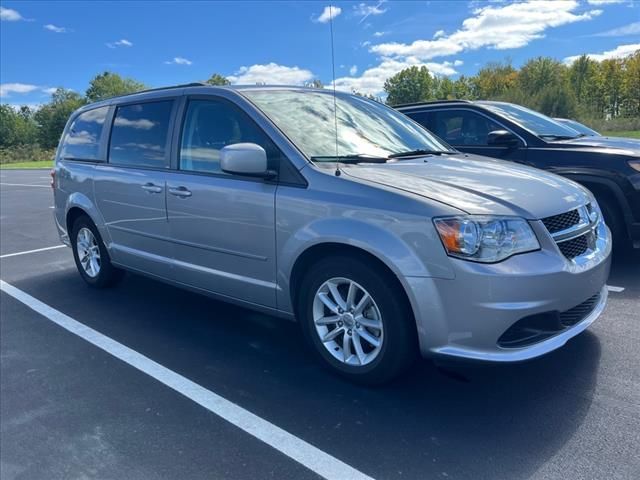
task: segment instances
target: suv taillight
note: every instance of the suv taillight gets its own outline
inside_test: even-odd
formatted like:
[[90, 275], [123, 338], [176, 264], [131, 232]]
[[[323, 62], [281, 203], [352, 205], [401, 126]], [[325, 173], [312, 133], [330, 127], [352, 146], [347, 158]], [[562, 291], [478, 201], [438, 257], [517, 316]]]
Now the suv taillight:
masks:
[[50, 184], [52, 189], [55, 188], [55, 169], [52, 169], [50, 172], [51, 180]]

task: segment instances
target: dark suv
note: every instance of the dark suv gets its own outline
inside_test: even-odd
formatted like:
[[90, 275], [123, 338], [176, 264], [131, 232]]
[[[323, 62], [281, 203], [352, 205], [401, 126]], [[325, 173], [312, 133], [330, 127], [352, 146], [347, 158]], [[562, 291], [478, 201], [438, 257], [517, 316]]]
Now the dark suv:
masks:
[[619, 244], [631, 244], [640, 249], [640, 140], [587, 136], [546, 116], [521, 106], [503, 102], [455, 100], [419, 103], [395, 107], [461, 151], [518, 162], [557, 173], [584, 185], [594, 193], [602, 209], [606, 221]]

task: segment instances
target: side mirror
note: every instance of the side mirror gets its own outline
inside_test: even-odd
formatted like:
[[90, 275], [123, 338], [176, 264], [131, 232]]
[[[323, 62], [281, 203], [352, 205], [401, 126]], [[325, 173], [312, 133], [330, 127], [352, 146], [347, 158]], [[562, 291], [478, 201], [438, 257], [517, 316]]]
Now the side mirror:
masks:
[[269, 178], [274, 177], [277, 173], [268, 169], [266, 151], [259, 145], [252, 143], [237, 143], [222, 148], [220, 152], [220, 163], [222, 171], [233, 174]]
[[512, 133], [506, 130], [496, 130], [489, 133], [487, 139], [487, 144], [491, 146], [516, 147], [519, 143], [519, 139]]

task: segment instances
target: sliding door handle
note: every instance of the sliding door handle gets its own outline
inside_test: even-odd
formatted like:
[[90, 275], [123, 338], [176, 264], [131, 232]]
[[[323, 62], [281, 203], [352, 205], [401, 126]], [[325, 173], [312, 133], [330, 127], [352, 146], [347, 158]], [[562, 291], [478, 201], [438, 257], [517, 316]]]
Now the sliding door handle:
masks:
[[169, 191], [169, 193], [175, 196], [183, 198], [190, 197], [193, 193], [185, 187], [183, 186], [179, 186], [181, 187], [170, 187], [168, 191]]
[[148, 192], [149, 193], [161, 193], [163, 189], [162, 187], [149, 182], [143, 185], [142, 184], [142, 189]]

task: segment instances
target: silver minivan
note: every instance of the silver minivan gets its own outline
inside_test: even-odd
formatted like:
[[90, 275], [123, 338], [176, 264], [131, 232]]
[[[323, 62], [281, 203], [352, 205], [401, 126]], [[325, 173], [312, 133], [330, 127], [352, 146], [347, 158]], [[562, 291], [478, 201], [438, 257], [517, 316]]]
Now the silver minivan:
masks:
[[130, 271], [257, 310], [298, 321], [311, 347], [324, 362], [346, 377], [365, 383], [382, 383], [405, 369], [418, 353], [499, 362], [524, 361], [552, 351], [588, 327], [605, 308], [611, 249], [610, 235], [592, 193], [574, 182], [547, 172], [459, 152], [397, 111], [363, 97], [321, 90], [290, 87], [215, 87], [192, 84], [138, 93], [84, 106], [70, 117], [57, 152], [54, 171], [55, 219], [62, 240], [71, 247], [81, 277], [92, 287], [110, 287]]

